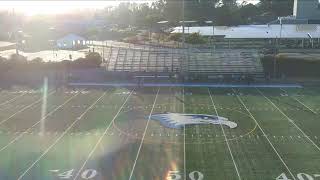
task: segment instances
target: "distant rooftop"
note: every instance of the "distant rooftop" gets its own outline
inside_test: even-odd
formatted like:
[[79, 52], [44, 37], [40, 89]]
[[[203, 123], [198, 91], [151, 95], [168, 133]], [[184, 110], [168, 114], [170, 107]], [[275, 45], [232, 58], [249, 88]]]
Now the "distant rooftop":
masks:
[[10, 46], [16, 44], [14, 43], [4, 41], [0, 41], [0, 47], [5, 47]]
[[[282, 31], [281, 29], [281, 25], [277, 24], [271, 25], [246, 25], [227, 27], [229, 26], [214, 26], [214, 36], [225, 36], [225, 38], [236, 39], [244, 38], [245, 39], [266, 39], [279, 38], [281, 35], [281, 38], [309, 38], [308, 33], [314, 38], [320, 38], [320, 24], [304, 24], [300, 25], [292, 24], [288, 24], [282, 25]], [[202, 35], [207, 36], [213, 36], [213, 30], [212, 26], [199, 26], [197, 27], [185, 27], [185, 33], [193, 33], [198, 32]], [[180, 25], [179, 27], [175, 27], [172, 33], [182, 33], [182, 28]]]

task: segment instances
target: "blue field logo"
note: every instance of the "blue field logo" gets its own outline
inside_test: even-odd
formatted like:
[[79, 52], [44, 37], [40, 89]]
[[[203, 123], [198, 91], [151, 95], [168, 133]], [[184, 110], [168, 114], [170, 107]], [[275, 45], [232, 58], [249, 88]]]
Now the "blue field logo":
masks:
[[158, 121], [164, 126], [170, 128], [180, 129], [181, 128], [185, 125], [192, 125], [205, 124], [224, 125], [229, 127], [230, 128], [235, 128], [237, 127], [237, 123], [230, 121], [226, 118], [218, 116], [201, 114], [190, 114], [170, 113], [163, 113], [159, 114], [153, 114], [150, 119]]

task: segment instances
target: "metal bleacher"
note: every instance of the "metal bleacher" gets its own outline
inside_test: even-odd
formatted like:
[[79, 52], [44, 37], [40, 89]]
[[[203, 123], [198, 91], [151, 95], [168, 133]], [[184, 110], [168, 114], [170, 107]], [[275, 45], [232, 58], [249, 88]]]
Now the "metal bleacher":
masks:
[[164, 48], [143, 49], [116, 47], [109, 47], [104, 52], [106, 71], [124, 72], [159, 73], [181, 73], [209, 75], [233, 75], [250, 74], [258, 76], [263, 76], [263, 69], [259, 57], [258, 50], [250, 49], [218, 49], [214, 50], [210, 49], [186, 49]]
[[189, 66], [188, 72], [193, 73], [219, 74], [263, 74], [263, 69], [259, 59], [258, 52], [254, 50], [233, 49], [233, 50], [218, 49], [213, 52], [190, 53], [189, 56], [188, 68]]
[[174, 48], [170, 53], [166, 50], [148, 50], [138, 49], [120, 48], [112, 48], [108, 48], [110, 49], [104, 53], [108, 53], [105, 55], [106, 59], [106, 71], [113, 71], [136, 72], [181, 72], [181, 65], [182, 57], [177, 51], [175, 52]]

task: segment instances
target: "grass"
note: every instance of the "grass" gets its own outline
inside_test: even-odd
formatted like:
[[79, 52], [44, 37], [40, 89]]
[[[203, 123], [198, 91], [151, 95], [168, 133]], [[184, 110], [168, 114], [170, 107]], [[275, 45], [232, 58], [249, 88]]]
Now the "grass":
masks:
[[[36, 180], [51, 179], [119, 179], [128, 179], [132, 175], [131, 179], [147, 180], [154, 179], [186, 179], [191, 180], [210, 179], [267, 179], [273, 179], [277, 180], [290, 179], [305, 180], [316, 179], [320, 173], [319, 142], [320, 134], [318, 129], [320, 125], [319, 116], [320, 89], [316, 87], [294, 88], [281, 89], [277, 88], [184, 88], [180, 87], [170, 88], [160, 88], [157, 96], [158, 87], [138, 89], [112, 88], [103, 90], [91, 89], [81, 90], [71, 93], [69, 89], [54, 91], [47, 99], [47, 115], [44, 119], [45, 130], [40, 132], [41, 102], [28, 106], [43, 97], [39, 91], [28, 93], [22, 91], [10, 90], [0, 92], [0, 168], [0, 179], [32, 179]], [[234, 129], [218, 125], [188, 125], [180, 129], [173, 129], [162, 126], [158, 121], [150, 120], [148, 124], [149, 114], [166, 113], [164, 112], [198, 114], [219, 115], [237, 123], [238, 127]]]

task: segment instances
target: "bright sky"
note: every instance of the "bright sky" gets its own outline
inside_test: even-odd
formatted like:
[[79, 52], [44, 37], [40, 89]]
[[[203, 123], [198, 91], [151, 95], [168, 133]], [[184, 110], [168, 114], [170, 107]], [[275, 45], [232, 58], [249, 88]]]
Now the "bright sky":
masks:
[[260, 1], [258, 0], [238, 0], [238, 3], [241, 4], [241, 2], [246, 1], [248, 3], [256, 4]]
[[89, 9], [87, 8], [96, 9], [101, 9], [107, 6], [115, 6], [122, 2], [131, 2], [144, 3], [153, 1], [151, 0], [132, 0], [102, 1], [48, 1], [25, 1], [16, 1], [12, 0], [14, 1], [0, 1], [0, 10], [2, 9], [7, 10], [14, 9], [15, 11], [25, 13], [25, 14], [30, 16], [38, 14], [57, 14], [66, 12], [71, 10], [84, 9]]
[[[14, 0], [10, 1], [6, 0], [4, 1], [0, 1], [0, 9], [9, 10], [13, 9], [18, 12], [21, 12], [25, 14], [30, 16], [38, 14], [57, 14], [62, 13], [73, 10], [86, 9], [90, 8], [91, 9], [101, 9], [107, 6], [115, 6], [122, 2], [131, 2], [142, 3], [151, 2], [155, 0], [122, 0], [90, 1], [82, 1], [76, 0], [70, 1], [72, 0], [66, 1], [59, 0], [53, 1], [45, 1], [47, 0], [39, 1], [41, 0], [35, 1], [30, 1], [26, 0], [22, 1], [20, 0], [16, 1]], [[248, 3], [252, 3], [254, 4], [260, 1], [258, 0], [238, 0], [238, 3], [241, 3], [241, 1], [247, 1]]]

